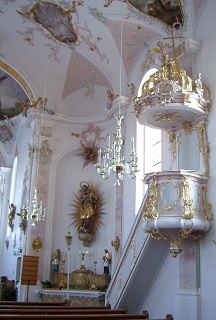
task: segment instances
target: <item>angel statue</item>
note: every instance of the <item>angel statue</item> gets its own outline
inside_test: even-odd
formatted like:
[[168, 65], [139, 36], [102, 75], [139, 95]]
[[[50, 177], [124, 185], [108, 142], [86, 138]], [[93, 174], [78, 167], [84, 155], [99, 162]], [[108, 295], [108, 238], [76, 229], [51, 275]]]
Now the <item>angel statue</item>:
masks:
[[16, 207], [12, 202], [9, 207], [10, 211], [9, 210], [8, 221], [8, 225], [11, 229], [13, 232], [13, 221], [15, 217], [16, 209]]

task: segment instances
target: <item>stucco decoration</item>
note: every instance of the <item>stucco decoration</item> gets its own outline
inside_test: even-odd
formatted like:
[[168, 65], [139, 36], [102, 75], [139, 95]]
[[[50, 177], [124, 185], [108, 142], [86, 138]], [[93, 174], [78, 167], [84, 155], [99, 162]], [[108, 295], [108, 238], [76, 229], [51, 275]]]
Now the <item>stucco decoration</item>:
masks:
[[101, 140], [105, 140], [105, 139], [101, 137], [101, 133], [104, 129], [99, 128], [101, 127], [94, 127], [91, 123], [90, 126], [80, 134], [72, 132], [70, 135], [80, 139], [80, 143], [81, 151], [77, 154], [82, 157], [84, 161], [83, 166], [83, 168], [91, 163], [96, 163], [97, 159], [97, 153], [98, 149], [99, 148], [95, 147], [96, 142]]

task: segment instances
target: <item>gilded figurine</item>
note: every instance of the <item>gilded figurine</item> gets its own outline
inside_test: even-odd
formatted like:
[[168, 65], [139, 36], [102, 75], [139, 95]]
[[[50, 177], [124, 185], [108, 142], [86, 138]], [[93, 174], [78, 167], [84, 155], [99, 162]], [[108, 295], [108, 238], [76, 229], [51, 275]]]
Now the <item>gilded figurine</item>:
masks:
[[90, 241], [91, 242], [99, 227], [102, 222], [101, 219], [101, 215], [105, 213], [101, 211], [105, 202], [103, 198], [103, 193], [101, 193], [99, 189], [99, 185], [94, 185], [89, 182], [82, 181], [80, 184], [80, 188], [75, 196], [76, 197], [73, 205], [74, 209], [74, 213], [73, 211], [72, 216], [73, 221], [70, 225], [74, 224], [76, 226], [78, 234], [78, 238], [82, 241], [85, 246], [88, 246]]
[[16, 206], [12, 203], [11, 202], [9, 209], [10, 209], [8, 217], [8, 225], [11, 229], [13, 232], [13, 221], [15, 217], [16, 210]]
[[58, 249], [53, 253], [52, 260], [52, 269], [53, 271], [57, 271], [57, 272], [59, 271], [59, 267], [61, 259], [61, 253], [60, 249]]
[[104, 274], [108, 274], [109, 276], [109, 269], [111, 262], [111, 256], [107, 249], [104, 249], [105, 255], [104, 253], [103, 260], [104, 270]]

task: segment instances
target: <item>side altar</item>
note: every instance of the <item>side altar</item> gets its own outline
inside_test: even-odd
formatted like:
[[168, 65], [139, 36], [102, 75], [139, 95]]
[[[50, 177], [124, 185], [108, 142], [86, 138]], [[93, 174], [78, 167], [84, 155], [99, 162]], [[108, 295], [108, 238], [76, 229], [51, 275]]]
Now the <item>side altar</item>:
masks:
[[[84, 257], [88, 251], [82, 250], [78, 252], [82, 254], [82, 259], [80, 269], [67, 274], [64, 272], [65, 262], [65, 254], [63, 255], [61, 273], [59, 272], [59, 268], [61, 257], [61, 252], [59, 248], [53, 253], [52, 270], [52, 282], [48, 281], [42, 282], [43, 288], [34, 291], [39, 295], [39, 300], [46, 302], [62, 302], [66, 300], [72, 306], [104, 306], [106, 290], [110, 281], [109, 266], [111, 259], [110, 255], [107, 249], [104, 249], [105, 254], [103, 258], [104, 262], [104, 273], [100, 275], [96, 275], [96, 267], [97, 261], [94, 261], [94, 272], [85, 268]], [[68, 257], [69, 259], [70, 244], [72, 238], [69, 231], [66, 237], [68, 249]], [[68, 271], [69, 269], [69, 263], [68, 265]]]
[[[106, 293], [104, 292], [89, 290], [69, 290], [69, 304], [72, 306], [104, 306], [105, 296]], [[39, 296], [40, 301], [49, 302], [62, 302], [66, 300], [67, 298], [67, 290], [63, 289], [38, 289], [35, 291]]]
[[52, 288], [46, 288], [38, 289], [35, 291], [39, 296], [40, 301], [49, 302], [61, 302], [65, 301], [68, 297], [71, 306], [104, 306], [105, 300], [106, 289], [110, 281], [110, 277], [108, 274], [96, 275], [93, 271], [82, 269], [84, 270], [77, 270], [73, 272], [69, 275], [69, 292], [67, 289], [67, 274], [64, 274], [56, 272], [53, 273], [53, 277]]

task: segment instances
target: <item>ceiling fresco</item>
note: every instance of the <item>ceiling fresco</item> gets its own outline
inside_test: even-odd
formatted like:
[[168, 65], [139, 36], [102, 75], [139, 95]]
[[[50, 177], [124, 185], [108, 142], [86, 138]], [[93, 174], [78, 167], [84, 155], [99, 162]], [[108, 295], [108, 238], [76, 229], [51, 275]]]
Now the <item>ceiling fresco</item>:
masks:
[[48, 30], [52, 35], [54, 37], [59, 41], [63, 43], [75, 43], [77, 40], [77, 36], [73, 28], [72, 22], [71, 11], [66, 11], [58, 5], [50, 2], [45, 2], [41, 3], [36, 3], [33, 7], [30, 12], [32, 15], [34, 20]]
[[29, 101], [28, 97], [19, 83], [15, 80], [8, 74], [2, 70], [0, 68], [0, 120], [4, 120], [8, 118], [11, 118], [18, 115], [23, 111], [23, 106], [22, 108], [23, 101]]
[[182, 3], [178, 0], [128, 0], [129, 3], [142, 12], [158, 20], [159, 20], [169, 26], [171, 26], [177, 21], [183, 25], [184, 23], [184, 19], [181, 4]]

